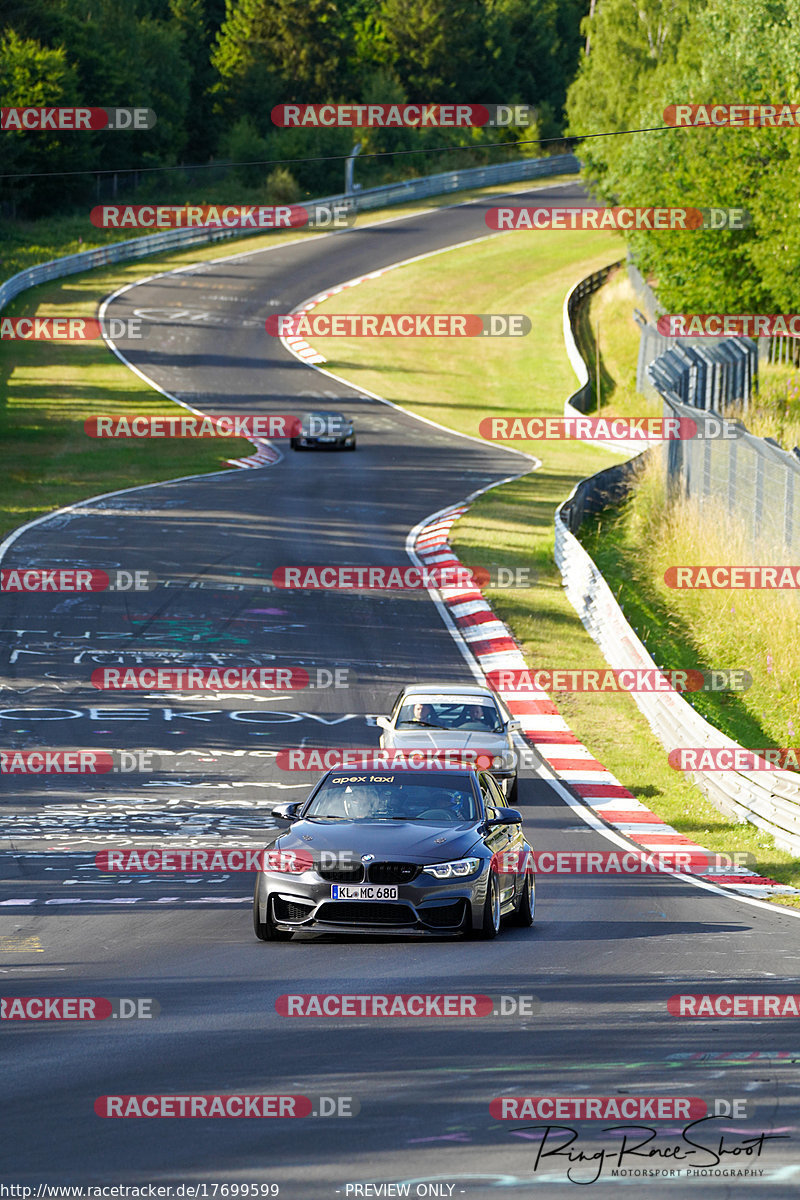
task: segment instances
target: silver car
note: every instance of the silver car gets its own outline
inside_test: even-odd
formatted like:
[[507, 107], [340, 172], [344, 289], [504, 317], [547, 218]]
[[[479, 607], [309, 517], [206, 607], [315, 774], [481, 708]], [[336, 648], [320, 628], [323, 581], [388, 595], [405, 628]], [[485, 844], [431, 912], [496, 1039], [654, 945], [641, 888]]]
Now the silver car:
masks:
[[481, 938], [494, 938], [504, 917], [520, 927], [532, 925], [535, 896], [532, 850], [523, 834], [521, 813], [504, 805], [502, 793], [488, 772], [459, 769], [352, 770], [339, 768], [326, 773], [303, 803], [284, 803], [272, 809], [273, 815], [292, 823], [265, 855], [264, 869], [257, 874], [253, 908], [254, 933], [262, 941], [287, 940], [296, 932], [429, 936], [462, 933]]
[[518, 795], [517, 757], [512, 736], [521, 729], [520, 722], [513, 717], [500, 698], [490, 688], [477, 685], [408, 685], [397, 696], [389, 716], [380, 716], [375, 719], [383, 731], [379, 744], [384, 749], [477, 750], [492, 756], [488, 769], [503, 788], [507, 804], [516, 804]]

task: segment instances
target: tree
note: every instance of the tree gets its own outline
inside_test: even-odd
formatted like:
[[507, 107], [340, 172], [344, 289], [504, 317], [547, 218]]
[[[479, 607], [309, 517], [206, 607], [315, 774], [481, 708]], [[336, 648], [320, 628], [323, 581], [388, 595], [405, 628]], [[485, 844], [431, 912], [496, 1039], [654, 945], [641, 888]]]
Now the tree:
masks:
[[188, 98], [185, 126], [186, 134], [185, 154], [189, 161], [205, 161], [216, 146], [219, 134], [219, 120], [214, 111], [212, 89], [216, 76], [210, 60], [212, 47], [224, 15], [224, 0], [169, 0], [171, 19], [181, 39], [182, 55], [189, 69]]
[[338, 97], [341, 84], [340, 65], [346, 39], [346, 33], [338, 6], [333, 0], [228, 0], [225, 19], [219, 32], [211, 60], [221, 79], [220, 93], [239, 113], [247, 111], [256, 117], [266, 117], [274, 104], [295, 100], [308, 103], [330, 101]]
[[[46, 205], [57, 203], [75, 192], [63, 179], [49, 181], [37, 178], [39, 173], [65, 171], [90, 164], [86, 135], [77, 131], [64, 132], [41, 130], [37, 131], [8, 131], [2, 134], [4, 145], [3, 173], [19, 177], [0, 180], [0, 194], [3, 206], [11, 215], [35, 215]], [[39, 107], [49, 105], [71, 106], [77, 102], [77, 83], [75, 70], [68, 64], [64, 49], [49, 49], [32, 39], [23, 38], [10, 29], [0, 41], [0, 92], [5, 107]]]
[[[673, 63], [693, 13], [705, 0], [602, 0], [580, 26], [589, 44], [589, 52], [582, 51], [578, 72], [569, 90], [567, 99], [568, 133], [575, 135], [614, 132], [642, 125], [643, 98], [647, 95], [651, 76], [666, 64]], [[605, 184], [607, 174], [614, 175], [614, 166], [625, 153], [627, 138], [608, 138], [588, 141], [581, 146], [581, 156], [587, 167], [587, 174], [604, 196], [611, 194]]]
[[[621, 204], [747, 209], [753, 220], [745, 230], [636, 233], [629, 238], [641, 266], [655, 277], [662, 303], [674, 311], [767, 312], [796, 307], [800, 294], [796, 271], [800, 266], [800, 237], [797, 233], [800, 171], [796, 129], [695, 127], [584, 142], [579, 152], [600, 196]], [[800, 97], [800, 14], [794, 0], [709, 0], [688, 16], [673, 5], [673, 34], [655, 19], [655, 0], [650, 0], [650, 29], [639, 28], [631, 74], [615, 92], [610, 71], [633, 27], [629, 0], [610, 0], [599, 5], [591, 26], [590, 52], [569, 95], [570, 131], [589, 132], [591, 96], [596, 96], [594, 128], [620, 129], [663, 125], [663, 110], [669, 104], [796, 103]]]
[[411, 102], [442, 101], [452, 100], [465, 102], [487, 97], [491, 76], [482, 52], [488, 33], [487, 9], [483, 0], [381, 0], [380, 23], [385, 35], [388, 63]]
[[492, 100], [530, 103], [554, 115], [548, 121], [545, 137], [560, 133], [567, 88], [575, 73], [580, 53], [580, 23], [587, 10], [589, 0], [499, 0], [489, 9], [490, 25], [486, 51], [491, 61], [491, 83], [487, 98]]

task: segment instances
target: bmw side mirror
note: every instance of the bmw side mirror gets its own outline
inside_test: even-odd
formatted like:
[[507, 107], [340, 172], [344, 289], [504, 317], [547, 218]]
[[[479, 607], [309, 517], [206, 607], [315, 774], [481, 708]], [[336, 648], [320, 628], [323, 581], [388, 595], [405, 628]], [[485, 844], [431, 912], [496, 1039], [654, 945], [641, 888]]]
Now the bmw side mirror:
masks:
[[381, 716], [377, 716], [375, 720], [377, 725], [386, 730], [389, 730], [391, 727], [391, 723], [390, 718], [384, 715], [379, 715]]
[[516, 719], [511, 719], [507, 724], [507, 730], [510, 732], [520, 732], [522, 728], [521, 722]]
[[297, 815], [300, 805], [296, 802], [285, 802], [273, 807], [271, 811], [271, 815], [276, 818], [287, 820], [291, 821], [297, 819]]
[[490, 827], [505, 825], [521, 824], [523, 819], [521, 813], [515, 808], [504, 807], [496, 809], [498, 816], [487, 821], [486, 824]]

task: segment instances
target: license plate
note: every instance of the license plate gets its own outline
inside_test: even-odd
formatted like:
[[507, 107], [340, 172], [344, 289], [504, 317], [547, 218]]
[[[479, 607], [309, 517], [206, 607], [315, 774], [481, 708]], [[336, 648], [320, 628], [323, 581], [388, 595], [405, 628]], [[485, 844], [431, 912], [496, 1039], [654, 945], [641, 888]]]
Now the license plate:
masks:
[[398, 885], [340, 885], [333, 884], [331, 888], [331, 900], [396, 900], [398, 896]]
[[321, 443], [333, 443], [337, 439], [332, 436], [320, 436], [317, 440]]

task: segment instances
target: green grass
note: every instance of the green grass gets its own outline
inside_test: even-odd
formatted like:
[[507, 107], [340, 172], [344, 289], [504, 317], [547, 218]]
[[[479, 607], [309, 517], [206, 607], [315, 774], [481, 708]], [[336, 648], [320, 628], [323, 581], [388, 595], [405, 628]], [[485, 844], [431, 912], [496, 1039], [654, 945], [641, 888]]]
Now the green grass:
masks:
[[[564, 400], [574, 388], [574, 377], [565, 355], [561, 333], [561, 304], [571, 283], [621, 255], [621, 243], [611, 235], [549, 232], [546, 239], [519, 231], [470, 248], [452, 250], [390, 272], [325, 302], [319, 312], [524, 312], [532, 319], [532, 333], [520, 339], [311, 339], [328, 360], [325, 368], [414, 412], [475, 436], [480, 418], [493, 412], [515, 415], [562, 414]], [[606, 663], [564, 594], [560, 573], [553, 562], [554, 510], [579, 480], [616, 461], [609, 452], [577, 443], [516, 441], [515, 446], [541, 457], [542, 468], [481, 497], [455, 526], [451, 543], [462, 562], [535, 568], [537, 582], [531, 589], [487, 590], [486, 595], [498, 615], [510, 626], [530, 667], [601, 668]], [[668, 765], [666, 754], [628, 693], [554, 694], [559, 709], [578, 737], [641, 800], [682, 833], [710, 849], [723, 852], [748, 851], [756, 857], [759, 872], [800, 887], [800, 864], [754, 827], [731, 822], [710, 805], [695, 786]], [[629, 329], [617, 332], [610, 317], [600, 325], [605, 365], [616, 371], [633, 343]], [[644, 403], [618, 390], [613, 403], [641, 415]], [[682, 646], [680, 630], [673, 630], [675, 647]], [[658, 612], [658, 619], [668, 623], [669, 613]]]
[[[574, 390], [575, 376], [562, 349], [561, 306], [565, 292], [588, 271], [600, 267], [621, 253], [622, 241], [604, 233], [551, 232], [541, 239], [535, 231], [496, 236], [486, 242], [437, 254], [409, 266], [398, 268], [327, 300], [318, 312], [383, 312], [525, 313], [533, 323], [529, 335], [518, 338], [381, 338], [378, 354], [373, 339], [313, 337], [312, 342], [327, 358], [326, 368], [415, 411], [476, 437], [480, 420], [487, 415], [563, 415], [563, 400]], [[517, 441], [512, 446], [539, 455], [546, 447], [549, 463], [579, 478], [614, 461], [609, 452], [582, 445]]]
[[[754, 557], [746, 535], [736, 539], [722, 506], [715, 512], [707, 499], [701, 516], [693, 503], [666, 504], [664, 470], [657, 460], [650, 465], [635, 492], [620, 510], [602, 514], [581, 530], [584, 544], [603, 572], [628, 617], [659, 664], [708, 668], [740, 667], [750, 671], [754, 683], [748, 690], [734, 694], [694, 693], [691, 698], [694, 707], [723, 732], [751, 748], [795, 745], [800, 724], [800, 641], [796, 635], [800, 618], [800, 599], [794, 591], [763, 592], [677, 591], [664, 585], [664, 572], [669, 565], [729, 562], [747, 564]], [[759, 556], [766, 561], [781, 562], [781, 554]]]
[[[800, 604], [795, 593], [676, 591], [664, 585], [664, 570], [673, 563], [752, 562], [752, 548], [744, 536], [737, 540], [724, 504], [714, 513], [706, 499], [702, 521], [691, 503], [667, 507], [663, 464], [659, 459], [644, 474], [628, 502], [585, 523], [580, 538], [610, 584], [627, 617], [660, 666], [705, 668], [740, 667], [750, 670], [754, 681], [750, 690], [737, 694], [694, 693], [686, 697], [709, 722], [740, 743], [751, 748], [794, 745], [800, 728]], [[636, 300], [624, 273], [619, 271], [592, 299], [592, 321], [600, 319], [604, 362], [611, 382], [607, 390], [616, 408], [627, 409], [634, 397], [638, 338], [631, 314]], [[792, 367], [775, 365], [762, 372], [762, 394], [756, 405], [774, 436], [780, 431], [775, 421], [776, 397], [791, 377]], [[784, 554], [779, 548], [773, 556], [763, 547], [759, 561], [783, 562]]]
[[646, 416], [662, 416], [663, 403], [659, 400], [648, 400], [636, 391], [636, 369], [640, 337], [639, 328], [633, 316], [637, 301], [624, 266], [612, 273], [604, 284], [582, 308], [578, 323], [579, 338], [587, 359], [592, 368], [590, 373], [594, 382], [595, 373], [594, 369], [598, 328], [601, 356], [601, 390], [602, 410], [609, 415], [623, 417]]
[[[661, 416], [663, 407], [659, 398], [647, 399], [635, 390], [639, 344], [639, 329], [632, 314], [639, 304], [624, 267], [611, 274], [606, 282], [579, 311], [577, 327], [589, 366], [594, 396], [596, 389], [596, 341], [599, 324], [601, 392], [604, 414], [623, 417], [646, 415]], [[741, 405], [729, 406], [724, 415], [741, 419], [751, 432], [761, 437], [772, 437], [786, 450], [800, 444], [800, 369], [787, 363], [759, 364], [759, 389], [746, 408]]]
[[[116, 359], [102, 342], [64, 343], [5, 341], [0, 343], [0, 535], [4, 536], [19, 525], [58, 508], [100, 493], [181, 476], [225, 469], [224, 459], [253, 453], [253, 447], [242, 439], [228, 440], [183, 439], [131, 441], [90, 439], [84, 432], [84, 420], [98, 414], [158, 414], [179, 408], [150, 388]], [[123, 265], [46, 284], [17, 298], [3, 314], [95, 316], [98, 298], [144, 273], [140, 262], [135, 267]]]
[[725, 415], [738, 416], [751, 432], [761, 437], [772, 437], [785, 449], [791, 450], [800, 443], [800, 371], [789, 363], [759, 364], [759, 392], [751, 401], [747, 409], [741, 408]]

